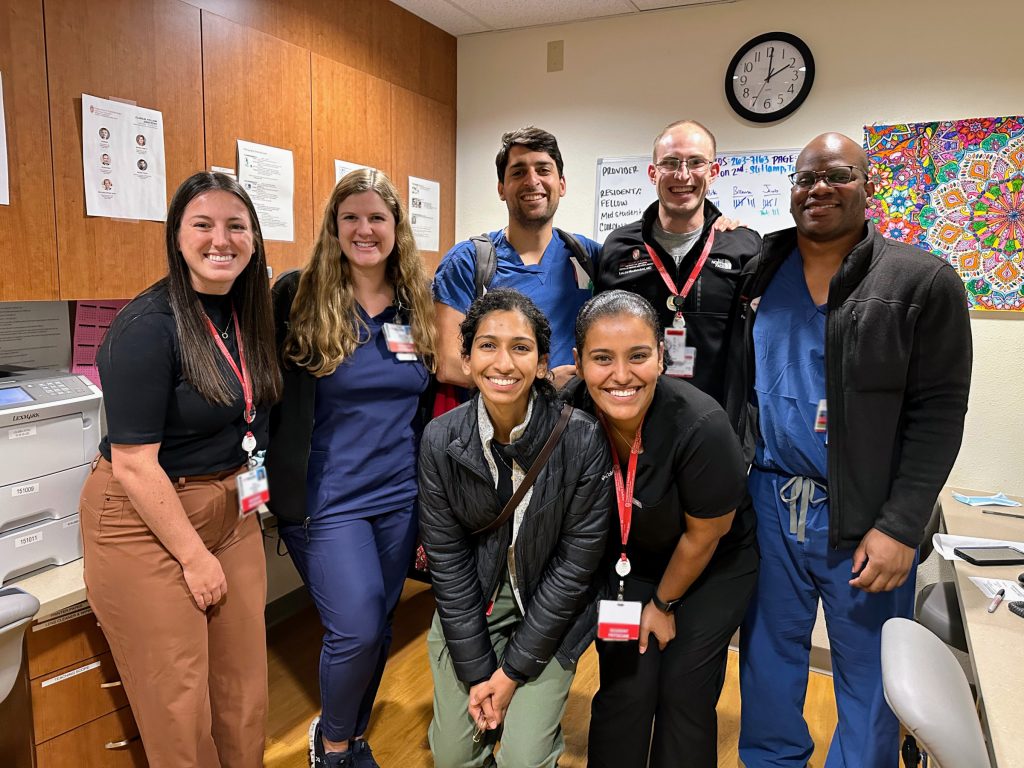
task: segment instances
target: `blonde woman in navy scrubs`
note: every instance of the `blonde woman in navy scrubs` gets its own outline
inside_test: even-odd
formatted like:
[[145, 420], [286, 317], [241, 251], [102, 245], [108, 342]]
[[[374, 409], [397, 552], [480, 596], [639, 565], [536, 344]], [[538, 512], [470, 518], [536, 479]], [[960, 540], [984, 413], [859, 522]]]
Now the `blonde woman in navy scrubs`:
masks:
[[332, 192], [309, 264], [300, 272], [284, 274], [273, 290], [285, 385], [283, 400], [271, 415], [271, 443], [267, 458], [271, 484], [271, 509], [279, 519], [279, 533], [317, 606], [325, 631], [320, 663], [321, 715], [310, 726], [310, 759], [313, 766], [377, 766], [364, 736], [390, 644], [392, 613], [398, 601], [416, 539], [416, 457], [420, 400], [427, 388], [435, 350], [433, 311], [428, 280], [416, 248], [408, 217], [391, 182], [379, 170], [363, 169], [346, 174]]

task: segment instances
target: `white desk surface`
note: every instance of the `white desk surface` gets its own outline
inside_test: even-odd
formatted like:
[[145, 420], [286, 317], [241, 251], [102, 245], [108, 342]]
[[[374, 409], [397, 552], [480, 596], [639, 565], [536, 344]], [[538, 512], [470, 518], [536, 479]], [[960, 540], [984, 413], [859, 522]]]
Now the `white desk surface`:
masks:
[[[1024, 566], [977, 566], [954, 559], [957, 591], [964, 620], [972, 666], [987, 718], [987, 737], [998, 768], [1024, 768], [1024, 731], [1021, 727], [1021, 708], [1024, 703], [1024, 620], [1008, 611], [1006, 600], [992, 615], [986, 611], [990, 601], [968, 578], [974, 576], [1013, 580], [1024, 571]], [[1024, 515], [1024, 507], [973, 507], [957, 502], [947, 486], [940, 497], [947, 532], [955, 535], [1024, 541], [1024, 520], [981, 513], [982, 508], [994, 509]], [[956, 491], [972, 495], [988, 495], [991, 491], [980, 491], [956, 487]], [[1023, 502], [1022, 497], [1010, 497]]]

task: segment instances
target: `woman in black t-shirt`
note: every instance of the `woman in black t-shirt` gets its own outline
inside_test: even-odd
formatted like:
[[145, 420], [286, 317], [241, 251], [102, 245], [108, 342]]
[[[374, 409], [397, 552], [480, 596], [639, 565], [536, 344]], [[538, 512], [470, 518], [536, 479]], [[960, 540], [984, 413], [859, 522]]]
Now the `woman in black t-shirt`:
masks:
[[717, 767], [717, 703], [725, 677], [728, 643], [742, 619], [756, 581], [758, 561], [751, 510], [746, 502], [746, 468], [738, 441], [723, 411], [711, 397], [684, 381], [662, 375], [664, 352], [657, 315], [647, 300], [626, 291], [610, 291], [594, 297], [582, 308], [577, 321], [575, 354], [579, 378], [567, 385], [566, 397], [598, 417], [604, 425], [615, 463], [616, 505], [604, 566], [598, 572], [608, 597], [634, 603], [639, 613], [639, 643], [599, 641], [600, 687], [593, 701], [589, 740], [589, 766]]
[[203, 171], [187, 179], [176, 192], [168, 210], [166, 232], [168, 275], [127, 305], [112, 324], [97, 357], [109, 428], [82, 492], [80, 511], [85, 554], [84, 571], [88, 598], [109, 643], [138, 726], [150, 766], [262, 766], [267, 698], [264, 611], [267, 573], [256, 514], [242, 514], [235, 481], [266, 447], [269, 407], [279, 396], [280, 376], [276, 365], [266, 259], [258, 220], [250, 199], [233, 178]]

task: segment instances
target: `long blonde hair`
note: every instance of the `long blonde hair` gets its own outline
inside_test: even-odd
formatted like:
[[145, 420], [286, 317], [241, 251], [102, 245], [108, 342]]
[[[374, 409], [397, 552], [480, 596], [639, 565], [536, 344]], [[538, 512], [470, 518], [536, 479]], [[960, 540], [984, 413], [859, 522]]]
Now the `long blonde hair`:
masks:
[[394, 289], [396, 301], [410, 309], [413, 340], [428, 369], [435, 370], [436, 336], [433, 305], [426, 273], [415, 243], [408, 216], [393, 184], [384, 173], [373, 169], [360, 169], [346, 174], [335, 187], [325, 207], [321, 228], [309, 262], [302, 271], [290, 315], [290, 327], [283, 349], [283, 358], [319, 377], [328, 376], [370, 336], [368, 327], [357, 311], [353, 290], [351, 265], [341, 248], [338, 236], [337, 213], [340, 204], [351, 195], [374, 191], [393, 213], [395, 221], [395, 245], [386, 262], [386, 279]]

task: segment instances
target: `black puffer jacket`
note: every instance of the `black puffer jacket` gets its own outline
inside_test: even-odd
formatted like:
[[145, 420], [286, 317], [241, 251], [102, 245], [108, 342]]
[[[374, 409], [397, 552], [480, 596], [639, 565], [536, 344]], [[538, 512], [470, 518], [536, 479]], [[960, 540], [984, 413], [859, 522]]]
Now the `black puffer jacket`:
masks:
[[[538, 477], [516, 539], [514, 554], [515, 580], [525, 613], [506, 647], [503, 663], [526, 678], [537, 677], [553, 656], [565, 668], [571, 668], [592, 640], [596, 627], [596, 588], [592, 579], [603, 553], [611, 512], [611, 467], [607, 441], [599, 424], [588, 414], [575, 410], [559, 442]], [[486, 607], [507, 566], [512, 522], [479, 537], [471, 534], [492, 522], [501, 511], [494, 480], [486, 461], [478, 427], [477, 397], [429, 423], [422, 437], [419, 467], [420, 532], [428, 560], [443, 631], [458, 679], [469, 685], [489, 678], [499, 664], [487, 633]], [[520, 466], [529, 469], [557, 421], [561, 405], [556, 400], [540, 395], [534, 403], [532, 416], [522, 436], [511, 444], [509, 451]]]

